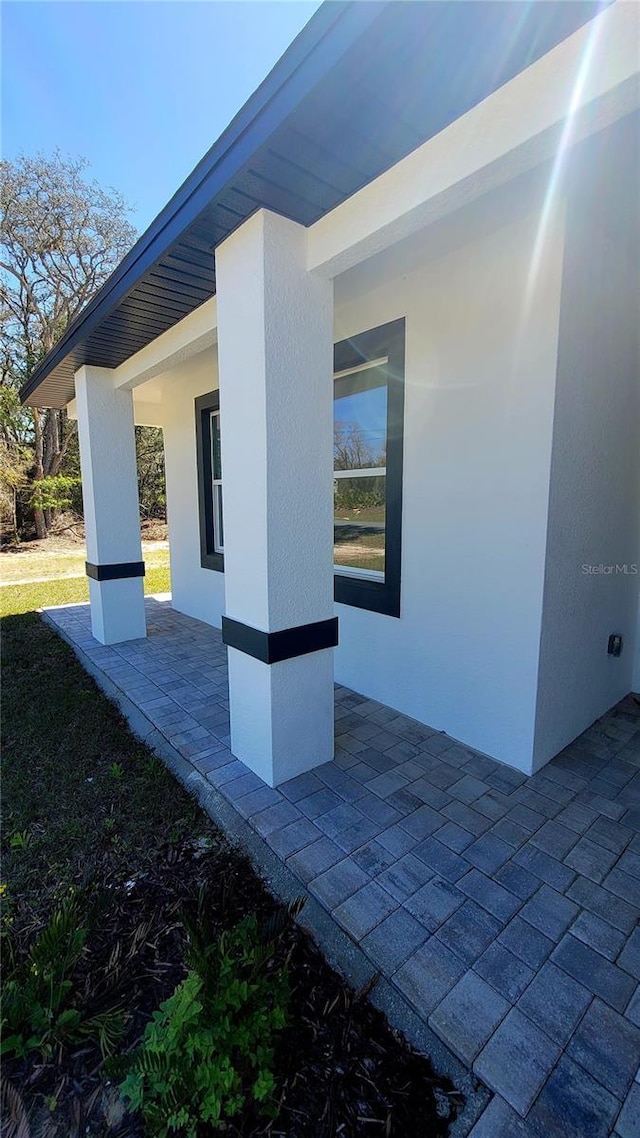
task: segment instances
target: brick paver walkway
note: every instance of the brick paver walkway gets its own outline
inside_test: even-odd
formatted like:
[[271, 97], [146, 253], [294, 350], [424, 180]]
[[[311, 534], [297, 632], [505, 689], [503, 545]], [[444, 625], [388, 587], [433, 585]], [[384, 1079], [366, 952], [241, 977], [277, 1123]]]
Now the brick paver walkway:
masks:
[[54, 622], [240, 812], [385, 974], [396, 984], [439, 1036], [496, 1094], [472, 1132], [473, 1138], [609, 1138], [639, 1138], [640, 1127], [640, 704], [630, 696], [535, 776], [527, 778], [437, 732], [340, 686], [336, 688], [336, 760], [273, 791], [230, 754], [226, 652], [217, 630], [172, 611], [168, 602], [148, 599], [148, 639], [110, 647], [100, 646], [90, 634], [88, 605], [49, 610]]

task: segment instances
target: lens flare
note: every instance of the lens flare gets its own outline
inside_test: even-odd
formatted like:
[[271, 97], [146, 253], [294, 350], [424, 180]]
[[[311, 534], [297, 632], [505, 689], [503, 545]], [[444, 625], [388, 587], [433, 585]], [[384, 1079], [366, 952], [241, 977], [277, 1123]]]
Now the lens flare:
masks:
[[577, 114], [580, 108], [585, 88], [592, 66], [602, 23], [597, 18], [592, 21], [572, 90], [570, 99], [546, 190], [535, 240], [526, 284], [523, 317], [525, 323], [533, 299], [539, 275], [543, 255], [549, 232], [553, 211], [558, 199], [559, 189], [567, 156], [573, 141], [573, 134]]

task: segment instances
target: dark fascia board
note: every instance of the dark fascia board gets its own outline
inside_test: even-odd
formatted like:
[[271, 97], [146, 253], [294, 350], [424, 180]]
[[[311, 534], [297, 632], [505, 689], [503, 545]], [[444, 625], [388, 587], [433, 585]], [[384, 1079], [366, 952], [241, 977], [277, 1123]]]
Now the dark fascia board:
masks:
[[295, 108], [302, 97], [330, 70], [349, 47], [393, 0], [325, 0], [268, 75], [91, 301], [72, 323], [20, 392], [21, 402], [29, 400], [43, 381], [66, 357], [80, 340], [88, 336], [137, 284], [144, 273], [159, 260], [209, 203], [243, 167], [274, 130]]

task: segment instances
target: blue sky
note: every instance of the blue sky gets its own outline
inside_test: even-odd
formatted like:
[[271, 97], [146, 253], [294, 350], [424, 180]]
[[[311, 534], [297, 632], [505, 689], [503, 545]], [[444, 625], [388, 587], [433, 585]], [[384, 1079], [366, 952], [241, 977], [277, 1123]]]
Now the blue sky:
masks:
[[318, 7], [315, 0], [47, 0], [3, 0], [2, 13], [2, 157], [7, 159], [60, 149], [63, 153], [90, 159], [90, 174], [102, 184], [117, 187], [135, 209], [130, 218], [140, 231], [144, 230], [236, 113]]
[[382, 450], [386, 439], [387, 417], [387, 385], [366, 390], [349, 396], [338, 397], [334, 401], [334, 419], [336, 423], [352, 426], [358, 429], [363, 441], [374, 453]]

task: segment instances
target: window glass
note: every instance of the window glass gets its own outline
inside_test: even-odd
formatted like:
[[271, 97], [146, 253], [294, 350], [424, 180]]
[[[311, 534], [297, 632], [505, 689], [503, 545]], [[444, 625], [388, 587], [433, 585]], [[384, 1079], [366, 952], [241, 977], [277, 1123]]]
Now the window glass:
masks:
[[405, 320], [401, 318], [361, 332], [334, 344], [334, 595], [337, 602], [395, 617], [400, 617], [401, 607], [403, 431], [404, 427], [404, 356]]
[[201, 566], [207, 569], [224, 572], [224, 549], [222, 503], [222, 475], [220, 435], [219, 392], [213, 391], [195, 399], [196, 454], [197, 468]]
[[338, 570], [353, 570], [356, 574], [383, 579], [385, 567], [386, 463], [387, 433], [387, 382], [384, 360], [336, 375], [334, 387], [334, 564]]
[[214, 481], [220, 481], [222, 477], [221, 466], [220, 439], [220, 415], [219, 411], [214, 411], [211, 416], [212, 459], [212, 469]]
[[222, 476], [220, 437], [220, 413], [218, 410], [211, 412], [210, 421], [211, 453], [212, 485], [212, 500], [211, 504], [212, 514], [214, 552], [219, 553], [224, 553], [223, 534]]
[[[334, 598], [341, 603], [399, 618], [401, 597], [402, 478], [404, 406], [404, 318], [357, 334], [334, 345]], [[224, 544], [220, 434], [219, 395], [216, 390], [195, 400], [201, 563], [204, 568], [224, 572]]]
[[334, 563], [337, 568], [350, 568], [384, 576], [385, 560], [385, 537], [386, 475], [370, 477], [336, 477], [334, 483]]

